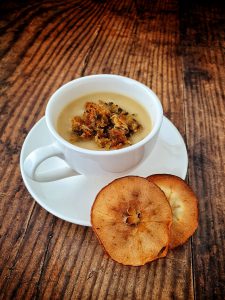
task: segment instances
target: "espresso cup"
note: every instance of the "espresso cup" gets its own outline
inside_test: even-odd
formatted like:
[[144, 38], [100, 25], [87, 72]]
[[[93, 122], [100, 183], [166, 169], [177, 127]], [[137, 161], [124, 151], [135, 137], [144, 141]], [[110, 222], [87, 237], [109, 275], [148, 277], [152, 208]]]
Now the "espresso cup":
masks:
[[[133, 168], [149, 155], [154, 147], [161, 127], [163, 116], [163, 111], [161, 103], [155, 93], [145, 85], [135, 80], [123, 76], [115, 75], [102, 74], [100, 75], [92, 75], [76, 79], [60, 87], [51, 97], [47, 105], [45, 115], [46, 124], [52, 138], [52, 144], [33, 150], [26, 158], [23, 163], [25, 174], [33, 180], [42, 182], [47, 181], [52, 181], [56, 179], [60, 179], [77, 174], [82, 174], [88, 176], [118, 176], [127, 171]], [[79, 147], [70, 143], [61, 137], [57, 131], [57, 121], [60, 113], [68, 104], [83, 96], [98, 92], [104, 92], [120, 94], [131, 98], [143, 106], [148, 114], [152, 124], [151, 130], [146, 137], [137, 143], [117, 150], [91, 150]], [[37, 167], [44, 161], [51, 157], [55, 156], [64, 160], [69, 165], [63, 170], [56, 169], [54, 176], [46, 177], [39, 176], [36, 171]]]

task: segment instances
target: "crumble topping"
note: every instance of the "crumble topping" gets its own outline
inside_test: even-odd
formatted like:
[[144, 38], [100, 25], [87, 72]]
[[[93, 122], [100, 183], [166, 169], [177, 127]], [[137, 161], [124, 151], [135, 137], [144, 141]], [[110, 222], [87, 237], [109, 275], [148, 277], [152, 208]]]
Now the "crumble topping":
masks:
[[74, 116], [71, 121], [71, 142], [82, 140], [91, 140], [93, 139], [98, 146], [106, 150], [115, 149], [119, 149], [125, 146], [131, 145], [131, 136], [141, 130], [142, 128], [141, 124], [135, 119], [135, 114], [130, 114], [117, 105], [112, 102], [104, 102], [99, 100], [99, 103], [89, 102], [86, 103], [84, 112], [82, 116]]

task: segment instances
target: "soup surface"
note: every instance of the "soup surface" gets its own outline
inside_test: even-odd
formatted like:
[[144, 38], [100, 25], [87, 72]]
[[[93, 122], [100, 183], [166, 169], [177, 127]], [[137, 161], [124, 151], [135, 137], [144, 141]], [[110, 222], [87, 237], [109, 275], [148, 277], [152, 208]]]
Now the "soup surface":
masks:
[[150, 117], [144, 107], [132, 99], [127, 97], [123, 95], [112, 93], [106, 93], [98, 92], [100, 93], [86, 95], [80, 98], [76, 99], [67, 105], [62, 111], [59, 116], [57, 123], [57, 130], [60, 135], [66, 140], [71, 143], [79, 147], [88, 149], [93, 150], [107, 150], [104, 148], [100, 148], [96, 143], [94, 139], [84, 139], [78, 138], [74, 139], [72, 131], [72, 119], [76, 116], [82, 116], [84, 112], [86, 103], [88, 102], [99, 103], [99, 101], [108, 103], [112, 102], [117, 105], [125, 111], [133, 115], [136, 121], [141, 125], [141, 129], [136, 132], [129, 137], [131, 144], [135, 144], [144, 138], [151, 130], [151, 122]]

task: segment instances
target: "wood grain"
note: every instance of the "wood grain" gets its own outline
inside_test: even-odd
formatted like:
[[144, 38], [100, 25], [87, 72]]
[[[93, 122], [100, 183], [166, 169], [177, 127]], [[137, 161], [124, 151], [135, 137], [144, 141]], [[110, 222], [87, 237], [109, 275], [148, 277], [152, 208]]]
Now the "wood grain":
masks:
[[[0, 299], [224, 299], [224, 259], [224, 176], [225, 130], [224, 83], [225, 79], [224, 62], [224, 5], [217, 1], [157, 1], [77, 1], [50, 0], [40, 1], [25, 0], [21, 3], [11, 0], [0, 3], [0, 135], [1, 164], [0, 169], [0, 250]], [[47, 212], [34, 202], [24, 186], [19, 169], [19, 156], [23, 141], [31, 128], [44, 114], [46, 104], [51, 94], [64, 83], [81, 76], [99, 73], [111, 73], [124, 75], [139, 80], [153, 89], [162, 101], [165, 114], [177, 127], [186, 141], [189, 155], [188, 181], [199, 197], [199, 228], [193, 237], [185, 245], [170, 252], [167, 257], [139, 268], [121, 266], [106, 256], [91, 229], [62, 221]]]
[[[199, 197], [199, 220], [200, 226], [193, 238], [192, 249], [196, 295], [201, 299], [211, 298], [222, 299], [224, 296], [224, 284], [225, 280], [224, 267], [224, 251], [225, 247], [224, 242], [225, 235], [224, 212], [224, 199], [223, 195], [225, 191], [224, 184], [225, 177], [224, 168], [225, 138], [225, 126], [224, 122], [225, 118], [225, 108], [224, 81], [225, 77], [224, 70], [225, 63], [224, 58], [224, 40], [225, 36], [224, 31], [220, 30], [224, 23], [224, 19], [221, 14], [223, 7], [219, 4], [213, 7], [210, 5], [205, 8], [204, 2], [199, 4], [192, 2], [190, 7], [184, 7], [181, 12], [185, 28], [182, 32], [182, 44], [185, 46], [184, 53], [185, 94], [184, 98], [186, 119], [186, 128], [187, 140], [189, 148], [189, 158], [190, 164], [189, 173], [189, 177], [191, 184]], [[189, 13], [191, 8], [192, 13], [191, 18]]]

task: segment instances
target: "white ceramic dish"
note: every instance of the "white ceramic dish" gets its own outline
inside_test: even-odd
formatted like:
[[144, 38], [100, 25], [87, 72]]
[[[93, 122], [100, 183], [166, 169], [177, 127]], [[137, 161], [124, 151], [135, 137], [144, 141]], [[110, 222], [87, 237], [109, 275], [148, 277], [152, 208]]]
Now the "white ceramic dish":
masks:
[[[23, 161], [28, 154], [35, 149], [41, 146], [47, 145], [52, 143], [51, 135], [48, 131], [44, 117], [36, 123], [27, 136], [22, 147], [20, 159], [20, 166], [23, 179], [26, 186], [31, 195], [44, 209], [56, 216], [64, 220], [77, 224], [87, 226], [91, 226], [90, 221], [90, 212], [92, 204], [96, 196], [100, 189], [113, 180], [113, 177], [90, 177], [82, 175], [74, 176], [60, 180], [42, 183], [33, 181], [26, 176], [23, 167]], [[156, 145], [151, 154], [146, 160], [130, 171], [117, 174], [117, 178], [128, 175], [136, 175], [145, 177], [152, 174], [160, 173], [164, 173], [176, 175], [184, 179], [186, 176], [188, 163], [188, 159], [186, 147], [182, 137], [174, 125], [165, 117], [163, 117], [163, 122]], [[55, 170], [65, 166], [65, 162], [58, 158], [54, 157], [49, 159], [40, 165], [37, 171], [47, 176], [50, 172], [54, 173]]]
[[[124, 172], [137, 166], [154, 148], [161, 126], [163, 118], [163, 111], [161, 103], [156, 94], [150, 88], [139, 82], [130, 78], [113, 74], [98, 74], [81, 77], [71, 81], [60, 87], [50, 98], [47, 104], [45, 112], [45, 119], [47, 127], [52, 138], [52, 143], [38, 148], [28, 155], [24, 162], [23, 168], [25, 172], [30, 178], [39, 182], [47, 182], [56, 179], [63, 179], [72, 175], [74, 169], [79, 173], [88, 176], [111, 176], [112, 173]], [[100, 91], [103, 92], [120, 94], [133, 99], [136, 103], [141, 105], [144, 109], [151, 121], [151, 129], [145, 137], [138, 142], [128, 147], [110, 151], [99, 151], [87, 149], [73, 145], [64, 139], [59, 134], [57, 130], [57, 124], [60, 114], [65, 107], [69, 104], [83, 96], [91, 95]], [[51, 157], [58, 157], [65, 160], [70, 169], [66, 168], [63, 172], [55, 170], [53, 178], [50, 174], [48, 178], [39, 176], [35, 171], [41, 163]]]

